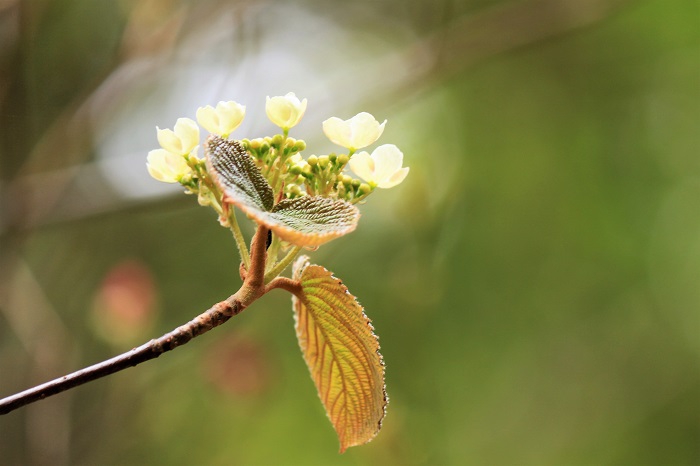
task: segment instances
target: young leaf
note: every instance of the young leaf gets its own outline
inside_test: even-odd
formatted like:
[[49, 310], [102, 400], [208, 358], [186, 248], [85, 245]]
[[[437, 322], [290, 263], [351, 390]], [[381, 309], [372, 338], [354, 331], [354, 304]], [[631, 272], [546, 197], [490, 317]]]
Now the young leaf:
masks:
[[294, 278], [301, 283], [301, 295], [293, 297], [297, 337], [304, 357], [325, 409], [339, 437], [341, 454], [348, 447], [367, 443], [375, 437], [381, 427], [388, 401], [384, 383], [384, 366], [377, 337], [373, 334], [373, 328], [362, 307], [344, 285], [326, 269], [317, 265], [309, 265], [307, 257], [300, 257], [294, 265]]
[[317, 246], [355, 230], [360, 214], [356, 207], [344, 201], [315, 196], [305, 196], [300, 198], [283, 200], [274, 206], [274, 195], [271, 187], [251, 158], [237, 141], [229, 141], [212, 134], [208, 140], [206, 146], [206, 156], [207, 170], [224, 194], [224, 200], [235, 205], [260, 224], [264, 224], [282, 239], [300, 246]]
[[207, 169], [217, 185], [221, 188], [225, 195], [225, 199], [239, 207], [243, 211], [249, 214], [253, 211], [268, 211], [272, 209], [274, 202], [274, 195], [271, 187], [251, 158], [238, 141], [226, 140], [212, 134], [208, 139], [205, 146]]
[[284, 240], [300, 246], [316, 246], [351, 232], [355, 229], [360, 215], [359, 210], [353, 205], [341, 200], [335, 200], [318, 196], [305, 196], [300, 198], [283, 200], [275, 206], [273, 211], [262, 221]]

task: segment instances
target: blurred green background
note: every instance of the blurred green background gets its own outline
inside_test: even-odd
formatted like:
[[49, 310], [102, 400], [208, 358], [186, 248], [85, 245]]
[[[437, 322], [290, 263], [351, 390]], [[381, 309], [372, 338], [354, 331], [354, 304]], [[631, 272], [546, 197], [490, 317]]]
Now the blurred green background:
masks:
[[338, 455], [338, 443], [316, 394], [295, 340], [289, 296], [276, 290], [224, 326], [154, 361], [0, 417], [0, 463], [10, 465], [120, 464], [321, 465], [698, 465], [700, 458], [700, 4], [695, 0], [401, 0], [340, 2], [204, 1], [1, 0], [0, 6], [0, 397], [120, 353], [174, 328], [235, 291], [239, 284], [235, 244], [210, 211], [147, 176], [144, 155], [157, 146], [154, 126], [171, 127], [178, 116], [194, 117], [196, 107], [232, 99], [248, 106], [246, 121], [234, 137], [260, 137], [275, 132], [264, 113], [264, 97], [293, 91], [310, 101], [306, 117], [291, 135], [308, 141], [307, 155], [335, 150], [320, 132], [323, 119], [368, 111], [389, 124], [379, 143], [396, 143], [412, 172], [400, 187], [375, 193], [364, 206], [359, 230], [310, 254], [313, 261], [333, 270], [363, 303], [382, 341], [390, 403], [383, 430], [373, 442]]

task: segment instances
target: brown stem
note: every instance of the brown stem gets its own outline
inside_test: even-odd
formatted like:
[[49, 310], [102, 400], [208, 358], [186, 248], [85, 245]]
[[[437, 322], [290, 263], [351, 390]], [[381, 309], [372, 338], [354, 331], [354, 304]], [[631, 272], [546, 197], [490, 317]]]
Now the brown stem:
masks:
[[170, 351], [188, 342], [192, 339], [222, 324], [245, 309], [246, 305], [236, 293], [224, 301], [218, 303], [194, 319], [157, 339], [152, 340], [123, 354], [102, 362], [48, 382], [0, 400], [0, 415], [6, 414], [20, 407], [62, 392], [67, 390], [158, 357], [165, 352]]
[[265, 288], [265, 293], [266, 293], [276, 288], [282, 289], [287, 291], [299, 298], [301, 297], [302, 290], [300, 282], [286, 277], [275, 277]]
[[268, 232], [268, 228], [262, 225], [259, 225], [252, 240], [250, 249], [251, 261], [250, 268], [248, 271], [244, 285], [246, 284], [253, 288], [258, 289], [263, 287], [264, 283], [264, 277], [266, 261], [266, 247]]
[[264, 279], [266, 256], [266, 244], [268, 229], [259, 225], [251, 244], [251, 267], [246, 273], [243, 266], [240, 270], [244, 282], [240, 290], [226, 300], [215, 305], [189, 322], [162, 336], [118, 356], [0, 400], [0, 415], [6, 414], [18, 408], [83, 384], [153, 359], [186, 343], [192, 339], [222, 324], [239, 313], [271, 289], [277, 287], [287, 289], [285, 282], [273, 280], [266, 288]]

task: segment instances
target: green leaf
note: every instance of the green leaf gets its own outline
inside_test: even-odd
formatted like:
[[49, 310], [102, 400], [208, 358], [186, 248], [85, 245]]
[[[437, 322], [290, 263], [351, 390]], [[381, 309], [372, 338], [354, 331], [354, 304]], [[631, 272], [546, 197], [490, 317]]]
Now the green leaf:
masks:
[[213, 134], [208, 140], [206, 146], [206, 157], [207, 169], [214, 181], [223, 192], [225, 201], [235, 205], [260, 224], [264, 224], [282, 239], [296, 245], [314, 247], [355, 230], [360, 215], [359, 210], [354, 206], [342, 200], [335, 200], [318, 196], [306, 196], [295, 199], [286, 199], [274, 206], [274, 194], [269, 184], [251, 158], [237, 141], [225, 140]]
[[325, 268], [317, 265], [309, 265], [307, 257], [301, 257], [294, 263], [294, 278], [301, 283], [301, 294], [293, 298], [297, 335], [302, 352], [327, 414], [338, 435], [341, 453], [348, 447], [366, 443], [373, 439], [380, 429], [388, 401], [384, 381], [384, 364], [373, 328], [362, 307], [344, 285]]
[[356, 207], [344, 201], [315, 196], [305, 196], [300, 198], [283, 200], [274, 207], [273, 211], [260, 220], [274, 231], [281, 239], [300, 246], [316, 246], [351, 232], [356, 228], [360, 214]]
[[216, 135], [211, 135], [205, 145], [207, 169], [215, 182], [222, 190], [225, 196], [225, 200], [235, 205], [248, 214], [259, 211], [268, 211], [273, 208], [274, 200], [273, 190], [267, 181], [246, 151], [238, 141], [226, 140]]

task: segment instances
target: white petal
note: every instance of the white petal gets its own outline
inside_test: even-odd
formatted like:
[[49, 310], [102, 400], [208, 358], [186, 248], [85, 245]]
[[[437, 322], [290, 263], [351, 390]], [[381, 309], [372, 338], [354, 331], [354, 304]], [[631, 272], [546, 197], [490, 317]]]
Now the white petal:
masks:
[[299, 121], [303, 116], [307, 108], [307, 100], [306, 98], [302, 100], [299, 106]]
[[357, 149], [365, 147], [375, 142], [383, 132], [386, 121], [380, 125], [378, 121], [370, 114], [366, 112], [361, 112], [349, 120], [351, 129], [353, 148]]
[[243, 121], [245, 114], [245, 106], [244, 106], [232, 101], [226, 102], [221, 101], [217, 105], [216, 110], [219, 117], [221, 131], [227, 135], [234, 131]]
[[353, 155], [350, 159], [349, 166], [352, 171], [361, 178], [366, 181], [374, 181], [374, 172], [375, 168], [374, 161], [368, 153], [363, 151]]
[[351, 142], [350, 138], [351, 134], [350, 130], [350, 126], [347, 122], [335, 117], [331, 117], [322, 123], [324, 133], [332, 142], [346, 148], [351, 148]]
[[395, 186], [401, 183], [406, 177], [409, 172], [409, 167], [406, 167], [399, 170], [392, 175], [388, 180], [382, 183], [378, 184], [379, 188], [387, 189]]
[[195, 146], [199, 144], [199, 128], [196, 123], [196, 122], [188, 118], [179, 118], [174, 127], [175, 134], [180, 138], [183, 150], [182, 154], [189, 153]]
[[380, 184], [387, 180], [396, 172], [401, 168], [403, 160], [403, 153], [394, 144], [386, 144], [378, 147], [373, 151], [371, 156], [375, 163], [375, 170], [374, 174], [376, 183]]
[[300, 106], [300, 102], [298, 98], [295, 94], [294, 92], [289, 92], [283, 97], [288, 101], [295, 107], [299, 107]]
[[277, 96], [272, 98], [267, 97], [266, 108], [266, 112], [269, 119], [276, 125], [282, 128], [289, 127], [288, 123], [292, 114], [292, 109], [288, 101], [285, 97]]
[[292, 127], [298, 124], [304, 115], [307, 105], [307, 98], [300, 102], [295, 98], [297, 103], [294, 107], [294, 111], [291, 113], [295, 116], [288, 121], [288, 127]]
[[157, 138], [159, 143], [162, 148], [170, 152], [177, 154], [183, 153], [182, 145], [180, 139], [172, 130], [168, 129], [161, 129], [157, 127]]
[[211, 133], [220, 135], [220, 123], [217, 110], [212, 107], [208, 105], [205, 107], [201, 107], [197, 109], [196, 116], [197, 120], [199, 124]]
[[190, 169], [183, 157], [172, 153], [163, 149], [151, 150], [147, 157], [147, 167], [150, 174], [157, 180], [170, 183], [176, 183], [183, 175], [187, 173]]

